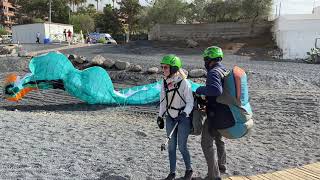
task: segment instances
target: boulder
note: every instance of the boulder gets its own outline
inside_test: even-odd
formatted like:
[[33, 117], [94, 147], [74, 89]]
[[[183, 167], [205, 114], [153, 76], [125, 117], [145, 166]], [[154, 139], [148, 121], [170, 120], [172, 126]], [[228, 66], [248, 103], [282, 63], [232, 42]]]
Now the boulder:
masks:
[[182, 70], [185, 74], [188, 78], [188, 71], [187, 70], [182, 68]]
[[18, 52], [18, 56], [21, 57], [28, 57], [29, 55], [29, 54], [26, 50], [22, 50]]
[[107, 68], [112, 68], [114, 66], [115, 62], [113, 60], [106, 58], [105, 57], [105, 62], [104, 60], [103, 65]]
[[6, 45], [5, 47], [4, 45], [0, 51], [0, 54], [15, 54], [16, 52], [16, 50], [17, 46], [13, 45]]
[[103, 56], [99, 55], [95, 56], [91, 61], [91, 64], [96, 65], [103, 65], [104, 61], [106, 60]]
[[149, 74], [155, 74], [159, 72], [159, 69], [156, 67], [152, 67], [148, 69], [147, 72]]
[[0, 54], [2, 55], [6, 55], [11, 53], [11, 50], [5, 47], [6, 46], [1, 46], [3, 47], [0, 47]]
[[77, 55], [73, 54], [71, 54], [67, 56], [70, 61], [74, 61], [77, 57]]
[[139, 65], [130, 65], [128, 69], [129, 71], [136, 72], [141, 72], [142, 71], [142, 67]]
[[13, 55], [17, 55], [18, 57], [17, 51], [14, 47], [13, 50], [12, 48], [10, 54]]
[[77, 56], [79, 57], [76, 57], [74, 61], [80, 64], [84, 64], [82, 63], [86, 62], [86, 57], [82, 56]]
[[118, 61], [115, 62], [115, 65], [116, 69], [121, 70], [126, 70], [130, 65], [130, 63], [128, 62], [118, 60]]
[[205, 70], [201, 69], [194, 69], [190, 71], [189, 72], [189, 77], [194, 78], [198, 78], [206, 76], [207, 72]]

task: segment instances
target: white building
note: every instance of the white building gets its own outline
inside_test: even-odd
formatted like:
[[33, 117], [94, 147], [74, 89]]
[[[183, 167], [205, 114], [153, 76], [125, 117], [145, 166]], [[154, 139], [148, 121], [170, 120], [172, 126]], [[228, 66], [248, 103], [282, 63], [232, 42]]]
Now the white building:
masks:
[[283, 59], [299, 59], [308, 57], [307, 52], [309, 52], [311, 48], [315, 47], [315, 39], [320, 37], [320, 14], [313, 13], [315, 14], [283, 15], [279, 16], [274, 22], [275, 22], [273, 29], [275, 39], [278, 47], [282, 50], [283, 54]]
[[36, 23], [34, 24], [33, 24], [16, 25], [12, 27], [12, 38], [14, 43], [36, 43], [37, 37], [37, 32], [41, 33], [40, 34], [40, 43], [44, 43], [48, 41], [49, 38], [52, 42], [56, 41], [58, 42], [60, 41], [64, 41], [66, 40], [63, 32], [66, 28], [66, 31], [70, 30], [73, 36], [73, 25], [66, 24], [52, 23]]
[[320, 6], [318, 6], [314, 8], [312, 12], [314, 13], [312, 14], [320, 15]]

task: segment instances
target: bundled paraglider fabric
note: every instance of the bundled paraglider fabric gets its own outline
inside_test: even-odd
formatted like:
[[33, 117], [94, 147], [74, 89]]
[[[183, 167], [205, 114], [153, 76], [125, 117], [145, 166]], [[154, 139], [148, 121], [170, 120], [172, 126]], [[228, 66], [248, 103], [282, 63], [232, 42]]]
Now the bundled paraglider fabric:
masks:
[[[58, 89], [64, 90], [75, 97], [90, 104], [125, 105], [139, 105], [159, 102], [162, 82], [160, 81], [150, 84], [123, 89], [116, 91], [106, 70], [97, 66], [88, 68], [84, 70], [79, 70], [74, 67], [67, 57], [60, 53], [56, 52], [50, 52], [50, 53], [38, 56], [31, 59], [29, 66], [31, 73], [26, 74], [23, 78], [13, 74], [9, 75], [5, 80], [4, 93], [5, 98], [10, 101], [19, 101], [28, 93], [35, 90]], [[248, 94], [246, 77], [244, 73], [240, 73], [237, 77], [234, 72], [224, 78], [226, 79], [224, 90], [230, 94], [231, 100], [237, 98], [241, 100], [233, 100], [238, 103], [226, 103], [230, 108], [234, 116], [237, 117], [235, 125], [226, 129], [219, 129], [223, 136], [231, 139], [243, 137], [253, 125], [251, 108], [249, 102], [249, 94]], [[189, 80], [193, 93], [200, 85]], [[228, 99], [223, 95], [218, 99]], [[237, 85], [238, 80], [242, 86]], [[235, 104], [238, 106], [230, 106]], [[240, 109], [246, 111], [238, 111]], [[241, 88], [234, 88], [238, 86]]]
[[[5, 85], [4, 94], [7, 100], [14, 101], [18, 101], [29, 92], [34, 90], [57, 89], [61, 89], [66, 91], [71, 95], [90, 104], [105, 104], [112, 105], [110, 104], [125, 105], [138, 105], [159, 102], [161, 86], [161, 81], [150, 84], [123, 89], [115, 92], [113, 84], [106, 70], [97, 66], [88, 68], [84, 70], [79, 70], [75, 68], [65, 55], [58, 52], [52, 52], [35, 57], [31, 59], [29, 66], [31, 73], [27, 74], [21, 79], [16, 75], [10, 75], [6, 78]], [[193, 90], [200, 86], [199, 84], [193, 83], [191, 81]]]

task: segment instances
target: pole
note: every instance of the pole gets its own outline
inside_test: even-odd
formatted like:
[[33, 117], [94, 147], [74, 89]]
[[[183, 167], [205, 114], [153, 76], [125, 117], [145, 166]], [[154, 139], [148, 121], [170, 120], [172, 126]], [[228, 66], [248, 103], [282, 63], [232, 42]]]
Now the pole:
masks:
[[51, 12], [52, 14], [51, 8], [52, 0], [49, 0], [49, 23], [51, 23]]
[[52, 21], [51, 17], [52, 11], [51, 10], [52, 0], [49, 0], [49, 34], [48, 41], [50, 41], [51, 33], [50, 26]]
[[280, 1], [279, 10], [279, 17], [281, 14], [281, 5], [282, 5]]

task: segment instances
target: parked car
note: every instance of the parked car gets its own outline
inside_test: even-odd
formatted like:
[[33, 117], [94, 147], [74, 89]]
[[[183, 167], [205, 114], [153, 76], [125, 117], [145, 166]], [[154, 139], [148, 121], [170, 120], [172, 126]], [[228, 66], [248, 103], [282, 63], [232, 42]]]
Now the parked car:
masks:
[[88, 35], [87, 42], [94, 43], [100, 43], [113, 44], [117, 44], [117, 42], [112, 38], [110, 34], [104, 33], [91, 33]]

